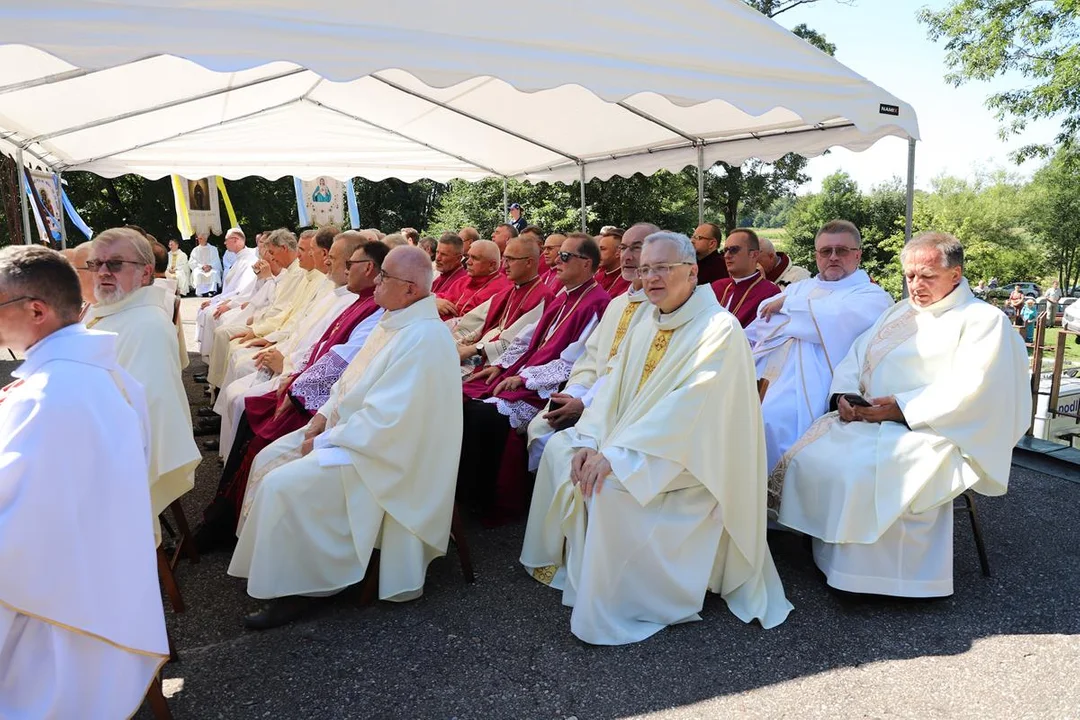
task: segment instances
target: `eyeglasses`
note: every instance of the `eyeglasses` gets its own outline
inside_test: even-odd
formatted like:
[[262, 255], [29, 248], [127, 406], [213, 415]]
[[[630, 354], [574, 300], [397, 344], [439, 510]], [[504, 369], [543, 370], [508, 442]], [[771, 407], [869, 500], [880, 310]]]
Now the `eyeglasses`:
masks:
[[359, 260], [346, 260], [345, 263], [346, 270], [349, 270], [355, 265], [366, 263], [370, 263], [373, 261], [369, 259], [363, 259]]
[[662, 263], [650, 266], [648, 265], [637, 267], [637, 273], [639, 278], [644, 279], [651, 275], [655, 275], [660, 278], [667, 277], [674, 267], [686, 265], [694, 265], [697, 263], [681, 262], [676, 263]]
[[851, 253], [860, 251], [860, 248], [854, 248], [846, 246], [830, 246], [821, 248], [815, 251], [818, 258], [827, 259], [834, 256], [840, 259], [846, 259]]
[[0, 303], [0, 307], [2, 307], [16, 303], [21, 301], [32, 300], [38, 300], [40, 299], [35, 297], [29, 296], [21, 296], [4, 302]]
[[696, 241], [707, 241], [714, 240], [716, 239], [711, 237], [695, 234], [691, 238], [691, 240]]
[[566, 251], [559, 251], [558, 256], [559, 260], [564, 263], [568, 263], [574, 257], [582, 259], [589, 259], [588, 257], [582, 254]]
[[110, 273], [117, 273], [121, 271], [124, 264], [141, 265], [145, 265], [145, 263], [138, 261], [132, 261], [116, 259], [110, 259], [105, 261], [93, 260], [87, 260], [86, 267], [91, 273], [97, 273], [103, 265]]
[[621, 244], [617, 246], [617, 249], [620, 253], [629, 251], [636, 252], [640, 252], [642, 249], [642, 244], [627, 245]]
[[727, 246], [723, 248], [722, 247], [721, 252], [725, 255], [733, 256], [738, 254], [742, 250], [742, 246]]
[[409, 284], [413, 285], [417, 284], [415, 282], [405, 279], [391, 275], [382, 270], [380, 270], [377, 275], [378, 280], [381, 282], [387, 279], [392, 279]]

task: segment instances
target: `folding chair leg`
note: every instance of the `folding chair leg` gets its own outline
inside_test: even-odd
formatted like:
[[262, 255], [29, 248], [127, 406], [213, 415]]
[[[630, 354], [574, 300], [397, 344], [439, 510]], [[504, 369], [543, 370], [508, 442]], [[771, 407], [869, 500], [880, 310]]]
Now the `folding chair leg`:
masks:
[[361, 606], [366, 606], [374, 604], [378, 600], [379, 578], [379, 571], [381, 554], [379, 550], [375, 549], [372, 553], [367, 570], [361, 584], [359, 601]]
[[151, 683], [146, 695], [145, 701], [149, 706], [152, 714], [155, 720], [174, 720], [163, 693], [160, 677], [155, 677]]
[[199, 562], [199, 554], [185, 514], [179, 499], [172, 503], [169, 507], [176, 521], [178, 530], [180, 534], [180, 538], [181, 547], [191, 563], [195, 564]]
[[169, 662], [178, 662], [179, 658], [172, 635], [166, 627], [168, 646], [170, 658]]
[[986, 577], [991, 577], [992, 575], [981, 529], [981, 525], [977, 513], [973, 494], [970, 490], [964, 492], [962, 496], [966, 504], [971, 524], [974, 539], [978, 555], [982, 573]]
[[186, 609], [174, 574], [168, 558], [164, 550], [160, 546], [157, 550], [159, 577], [173, 608], [175, 613], [183, 613]]
[[455, 542], [464, 578], [467, 583], [473, 583], [475, 579], [468, 542], [465, 536], [463, 525], [457, 503], [454, 503], [451, 528], [451, 538]]

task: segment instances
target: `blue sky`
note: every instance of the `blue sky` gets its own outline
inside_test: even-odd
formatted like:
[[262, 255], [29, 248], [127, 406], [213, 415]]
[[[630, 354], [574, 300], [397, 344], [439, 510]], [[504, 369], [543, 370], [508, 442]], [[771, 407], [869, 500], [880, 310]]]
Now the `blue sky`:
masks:
[[[925, 27], [916, 20], [916, 12], [925, 5], [936, 9], [947, 5], [943, 0], [857, 0], [851, 5], [833, 0], [823, 0], [782, 14], [776, 20], [788, 28], [804, 22], [837, 46], [836, 57], [847, 66], [914, 106], [918, 115], [922, 139], [916, 150], [916, 187], [928, 188], [933, 177], [943, 174], [967, 177], [1001, 168], [1027, 176], [1039, 166], [1038, 160], [1018, 166], [1008, 158], [1010, 151], [1028, 142], [1051, 140], [1057, 133], [1059, 123], [1050, 121], [1031, 125], [1023, 136], [1003, 142], [998, 136], [998, 123], [984, 101], [990, 93], [1015, 86], [1023, 79], [1000, 79], [992, 83], [974, 83], [955, 88], [945, 83], [945, 51], [942, 44], [929, 41]], [[906, 176], [907, 142], [887, 137], [868, 150], [857, 154], [840, 148], [809, 162], [808, 171], [813, 180], [798, 192], [817, 191], [823, 178], [839, 169], [849, 172], [865, 190], [896, 175]]]

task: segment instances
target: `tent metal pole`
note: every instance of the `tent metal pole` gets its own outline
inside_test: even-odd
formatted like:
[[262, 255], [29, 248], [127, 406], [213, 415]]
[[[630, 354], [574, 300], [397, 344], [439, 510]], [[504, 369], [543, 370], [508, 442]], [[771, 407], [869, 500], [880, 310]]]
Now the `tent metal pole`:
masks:
[[24, 244], [31, 244], [30, 224], [28, 198], [26, 191], [26, 177], [23, 160], [23, 152], [22, 148], [17, 148], [16, 153], [16, 160], [18, 176], [18, 189], [19, 193], [24, 240]]
[[585, 179], [585, 166], [583, 162], [580, 166], [580, 196], [581, 218], [581, 230], [583, 233], [587, 232], [587, 215]]
[[503, 213], [504, 223], [508, 215], [508, 195], [507, 178], [503, 177], [502, 185], [503, 193]]
[[[913, 211], [916, 143], [915, 138], [909, 138], [908, 143], [907, 181], [906, 190], [905, 224], [904, 237], [905, 245], [911, 241], [913, 226]], [[907, 298], [909, 294], [906, 280], [902, 284], [902, 298]]]
[[704, 146], [699, 144], [697, 150], [697, 166], [698, 176], [697, 174], [698, 186], [697, 190], [698, 196], [698, 226], [704, 223], [704, 166]]
[[56, 172], [56, 185], [58, 192], [58, 206], [57, 210], [61, 233], [61, 249], [67, 249], [67, 239], [65, 215], [65, 210], [62, 199], [63, 195], [62, 178], [62, 173]]

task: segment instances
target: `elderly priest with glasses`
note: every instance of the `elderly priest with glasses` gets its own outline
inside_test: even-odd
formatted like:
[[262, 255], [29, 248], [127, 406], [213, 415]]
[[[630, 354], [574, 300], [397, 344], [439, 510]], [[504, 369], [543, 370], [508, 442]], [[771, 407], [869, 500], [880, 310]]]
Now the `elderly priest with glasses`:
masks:
[[[671, 624], [698, 620], [707, 590], [720, 594], [735, 615], [746, 623], [756, 619], [767, 629], [782, 623], [790, 610], [766, 542], [766, 485], [765, 450], [752, 357], [744, 333], [734, 317], [720, 307], [710, 286], [696, 287], [697, 259], [690, 240], [683, 235], [661, 231], [646, 238], [638, 268], [652, 309], [629, 333], [596, 397], [575, 426], [565, 431], [569, 442], [547, 445], [536, 485], [553, 484], [558, 490], [546, 510], [531, 512], [523, 564], [536, 579], [563, 589], [563, 603], [572, 607], [571, 632], [590, 644], [618, 645], [641, 641]], [[546, 535], [546, 541], [529, 545], [529, 535]]]
[[0, 390], [0, 718], [120, 718], [133, 716], [169, 652], [155, 558], [147, 478], [150, 444], [149, 421], [143, 388], [116, 362], [117, 335], [88, 330], [78, 324], [81, 302], [79, 281], [74, 269], [59, 253], [37, 246], [9, 246], [0, 251], [0, 344], [26, 354], [13, 382]]
[[969, 489], [988, 495], [1004, 495], [1010, 474], [1012, 449], [1031, 423], [1031, 399], [1024, 343], [999, 310], [975, 298], [963, 276], [964, 251], [959, 241], [945, 233], [927, 233], [906, 244], [900, 258], [911, 298], [891, 307], [855, 343], [837, 369], [829, 392], [832, 411], [814, 423], [783, 457], [770, 478], [771, 502], [779, 505], [779, 523], [813, 536], [813, 558], [832, 587], [849, 592], [908, 597], [942, 597], [953, 593], [953, 498]]

